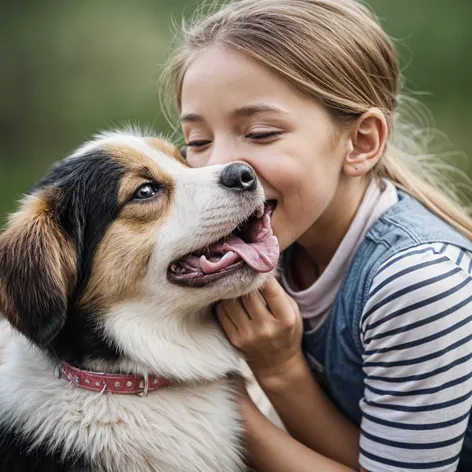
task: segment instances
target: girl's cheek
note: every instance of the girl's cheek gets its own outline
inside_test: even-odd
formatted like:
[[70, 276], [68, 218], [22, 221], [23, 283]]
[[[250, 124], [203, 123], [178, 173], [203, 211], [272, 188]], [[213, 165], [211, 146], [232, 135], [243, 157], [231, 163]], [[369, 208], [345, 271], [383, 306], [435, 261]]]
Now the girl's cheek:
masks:
[[208, 159], [204, 156], [203, 155], [199, 155], [194, 152], [187, 150], [187, 155], [186, 159], [190, 167], [198, 168], [199, 167], [204, 167], [207, 163]]

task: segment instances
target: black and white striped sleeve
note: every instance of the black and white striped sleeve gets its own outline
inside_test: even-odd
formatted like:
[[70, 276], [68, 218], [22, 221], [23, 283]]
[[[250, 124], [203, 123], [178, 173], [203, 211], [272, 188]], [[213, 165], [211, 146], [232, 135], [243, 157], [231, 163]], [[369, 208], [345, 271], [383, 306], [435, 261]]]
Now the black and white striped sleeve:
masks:
[[472, 403], [472, 254], [452, 245], [428, 244], [397, 254], [382, 265], [375, 276], [361, 320], [361, 339], [364, 347], [363, 368], [366, 375], [363, 398], [360, 403], [362, 414], [360, 448], [360, 463], [366, 470], [375, 472], [394, 471], [413, 471], [443, 472], [456, 470]]

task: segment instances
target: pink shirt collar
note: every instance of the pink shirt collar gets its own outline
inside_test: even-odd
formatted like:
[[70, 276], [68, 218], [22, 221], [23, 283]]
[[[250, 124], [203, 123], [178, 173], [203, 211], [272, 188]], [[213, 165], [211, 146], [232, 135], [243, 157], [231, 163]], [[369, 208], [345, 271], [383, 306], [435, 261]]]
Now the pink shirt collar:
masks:
[[304, 290], [299, 290], [295, 285], [289, 271], [291, 252], [290, 248], [283, 253], [283, 265], [284, 269], [282, 273], [281, 282], [287, 293], [297, 302], [304, 320], [305, 329], [311, 331], [318, 329], [326, 319], [355, 253], [369, 228], [374, 224], [376, 220], [392, 206], [398, 202], [398, 198], [395, 186], [390, 181], [382, 180], [384, 187], [381, 191], [374, 178], [366, 191], [360, 206], [352, 223], [330, 262], [319, 278], [309, 287]]

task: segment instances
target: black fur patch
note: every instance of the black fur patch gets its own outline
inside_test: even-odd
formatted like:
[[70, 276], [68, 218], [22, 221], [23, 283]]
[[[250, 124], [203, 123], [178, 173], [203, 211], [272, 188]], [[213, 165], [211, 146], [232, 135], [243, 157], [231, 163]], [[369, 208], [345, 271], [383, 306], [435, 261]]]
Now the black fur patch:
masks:
[[31, 451], [29, 445], [25, 440], [21, 440], [18, 436], [3, 427], [0, 427], [0, 472], [91, 472], [92, 468], [86, 462], [84, 457], [76, 456], [72, 458], [62, 461], [59, 454], [50, 454], [43, 448], [39, 448]]
[[85, 358], [117, 359], [120, 354], [104, 341], [100, 330], [98, 313], [86, 313], [77, 308], [77, 303], [86, 285], [90, 275], [94, 254], [108, 226], [119, 213], [117, 199], [120, 182], [124, 173], [123, 169], [116, 160], [111, 159], [103, 152], [97, 151], [93, 153], [68, 159], [56, 166], [45, 179], [38, 184], [39, 187], [52, 183], [63, 195], [58, 203], [58, 213], [62, 226], [75, 245], [77, 256], [77, 283], [73, 294], [69, 302], [67, 320], [64, 327], [49, 348], [57, 357], [75, 365], [79, 366]]

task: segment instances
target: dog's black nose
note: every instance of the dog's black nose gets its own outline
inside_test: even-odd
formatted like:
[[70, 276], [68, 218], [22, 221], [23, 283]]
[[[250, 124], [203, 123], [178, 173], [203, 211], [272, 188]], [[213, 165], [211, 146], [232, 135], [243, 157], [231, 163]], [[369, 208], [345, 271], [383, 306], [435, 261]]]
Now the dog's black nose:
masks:
[[247, 165], [242, 163], [234, 163], [225, 167], [220, 178], [220, 182], [225, 186], [234, 190], [249, 191], [255, 190], [257, 185], [257, 178], [253, 169]]

